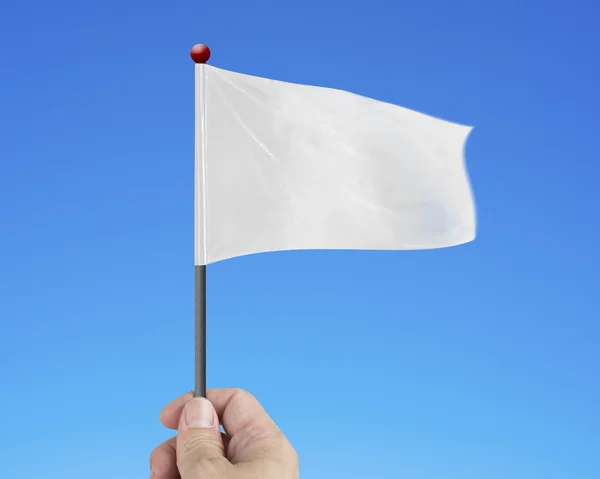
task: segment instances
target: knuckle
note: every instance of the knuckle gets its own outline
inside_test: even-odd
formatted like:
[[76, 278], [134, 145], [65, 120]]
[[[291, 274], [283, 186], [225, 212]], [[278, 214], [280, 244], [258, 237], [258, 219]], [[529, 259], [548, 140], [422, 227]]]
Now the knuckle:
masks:
[[283, 456], [292, 463], [298, 465], [298, 455], [296, 450], [286, 437], [282, 434], [281, 442], [282, 446]]
[[294, 471], [298, 471], [299, 466], [299, 462], [298, 455], [296, 450], [286, 437], [282, 433], [278, 434], [279, 438], [277, 441], [278, 447], [278, 452], [275, 456], [281, 460], [282, 465], [285, 465], [287, 470]]
[[292, 445], [288, 443], [288, 445], [290, 457], [295, 464], [297, 465], [299, 461], [298, 458], [298, 454], [296, 450]]
[[162, 445], [159, 445], [152, 450], [149, 458], [150, 464], [152, 464], [159, 460], [160, 455], [161, 457], [162, 449]]
[[233, 396], [235, 396], [239, 399], [244, 400], [254, 400], [255, 398], [250, 392], [244, 389], [239, 388], [235, 388], [233, 391]]
[[282, 464], [285, 471], [283, 475], [286, 479], [297, 479], [299, 476], [299, 465], [298, 456], [296, 450], [288, 443], [286, 450], [282, 455]]
[[223, 457], [215, 456], [213, 457], [197, 457], [192, 460], [178, 462], [178, 468], [181, 473], [190, 475], [192, 477], [226, 477], [227, 469], [229, 465], [228, 461]]
[[211, 457], [223, 453], [223, 447], [221, 442], [217, 441], [217, 439], [211, 435], [201, 434], [191, 434], [186, 439], [183, 444], [179, 453], [183, 457], [197, 456], [202, 457]]

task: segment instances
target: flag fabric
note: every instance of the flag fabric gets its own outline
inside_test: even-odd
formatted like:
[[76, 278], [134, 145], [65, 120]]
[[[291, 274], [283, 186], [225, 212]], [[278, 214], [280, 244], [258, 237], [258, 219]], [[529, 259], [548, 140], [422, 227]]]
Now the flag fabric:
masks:
[[449, 247], [469, 242], [475, 238], [475, 208], [464, 160], [464, 147], [471, 128], [341, 90], [290, 83], [237, 73], [202, 64], [196, 64], [195, 265], [204, 265], [239, 256], [270, 251], [318, 249], [371, 250], [407, 250]]

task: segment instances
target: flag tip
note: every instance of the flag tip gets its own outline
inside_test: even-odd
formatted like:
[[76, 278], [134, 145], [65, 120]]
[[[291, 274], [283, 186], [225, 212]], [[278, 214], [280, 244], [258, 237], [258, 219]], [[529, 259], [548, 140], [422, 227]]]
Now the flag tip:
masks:
[[203, 44], [198, 44], [193, 46], [190, 53], [191, 57], [195, 63], [206, 63], [209, 59], [211, 53], [209, 47]]

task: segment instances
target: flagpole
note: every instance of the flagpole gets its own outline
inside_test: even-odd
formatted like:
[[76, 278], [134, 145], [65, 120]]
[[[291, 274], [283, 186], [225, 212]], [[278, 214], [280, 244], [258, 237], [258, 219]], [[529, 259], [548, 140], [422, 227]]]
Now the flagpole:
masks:
[[206, 397], [206, 265], [195, 266], [195, 397]]
[[[199, 179], [202, 175], [199, 170], [204, 162], [202, 145], [203, 139], [199, 136], [204, 134], [204, 98], [202, 93], [199, 98], [194, 99], [196, 103], [195, 112], [196, 129], [195, 138], [195, 219], [195, 238], [195, 317], [195, 388], [194, 393], [195, 397], [206, 397], [206, 274], [205, 255], [199, 259], [199, 244], [201, 239], [204, 247], [205, 238], [199, 236], [199, 214], [198, 210], [199, 194], [204, 195], [204, 191], [199, 192], [201, 185]], [[205, 64], [210, 57], [210, 50], [206, 45], [198, 44], [192, 48], [190, 55], [196, 64]], [[204, 213], [201, 221], [205, 222]], [[205, 233], [203, 224], [202, 235]]]

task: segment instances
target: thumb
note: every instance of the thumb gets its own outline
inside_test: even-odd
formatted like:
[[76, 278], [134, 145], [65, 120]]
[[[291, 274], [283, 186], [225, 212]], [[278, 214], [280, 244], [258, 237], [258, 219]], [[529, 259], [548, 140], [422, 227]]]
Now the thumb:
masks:
[[177, 466], [182, 479], [195, 479], [200, 478], [213, 479], [226, 477], [226, 470], [232, 466], [224, 456], [224, 448], [221, 436], [218, 417], [214, 408], [208, 400], [203, 398], [194, 398], [185, 405], [180, 418], [176, 443]]

